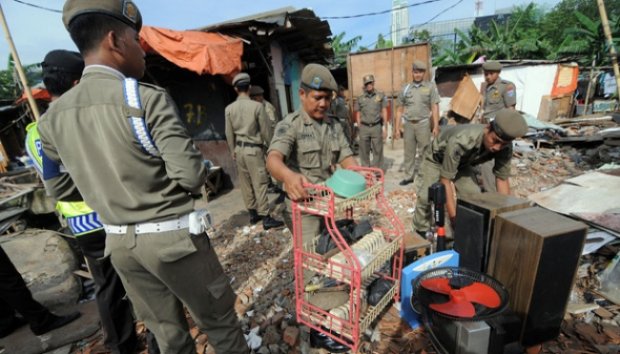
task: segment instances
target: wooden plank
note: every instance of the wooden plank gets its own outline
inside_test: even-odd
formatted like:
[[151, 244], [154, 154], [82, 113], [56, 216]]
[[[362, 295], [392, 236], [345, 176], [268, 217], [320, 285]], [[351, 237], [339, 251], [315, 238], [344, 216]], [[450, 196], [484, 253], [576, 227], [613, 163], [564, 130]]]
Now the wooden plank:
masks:
[[73, 273], [81, 277], [89, 279], [93, 279], [92, 275], [88, 272], [83, 270], [75, 270]]
[[[372, 73], [375, 77], [375, 86], [376, 90], [381, 91], [390, 96], [396, 97], [400, 90], [404, 85], [412, 80], [411, 68], [414, 60], [421, 60], [427, 63], [428, 67], [431, 68], [430, 52], [430, 44], [426, 43], [419, 43], [409, 45], [396, 47], [387, 49], [377, 50], [349, 54], [348, 59], [349, 89], [351, 93], [351, 98], [357, 97], [363, 93], [363, 88], [362, 77]], [[430, 79], [430, 68], [426, 74], [426, 79]]]

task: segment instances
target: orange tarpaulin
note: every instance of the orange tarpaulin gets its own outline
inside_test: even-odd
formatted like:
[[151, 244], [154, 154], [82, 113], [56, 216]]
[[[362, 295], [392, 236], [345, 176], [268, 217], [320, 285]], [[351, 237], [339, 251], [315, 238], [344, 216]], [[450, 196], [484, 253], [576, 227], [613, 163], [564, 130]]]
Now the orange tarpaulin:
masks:
[[230, 79], [241, 71], [241, 59], [243, 52], [243, 44], [241, 40], [220, 34], [197, 31], [178, 31], [148, 26], [144, 26], [140, 32], [141, 45], [147, 53], [154, 52], [180, 67], [193, 71], [199, 74], [223, 75]]
[[[42, 100], [49, 101], [51, 100], [51, 96], [47, 90], [46, 89], [36, 88], [31, 88], [31, 92], [35, 100]], [[21, 97], [17, 99], [15, 103], [19, 104], [27, 100], [27, 97], [25, 92], [23, 93], [22, 93]]]

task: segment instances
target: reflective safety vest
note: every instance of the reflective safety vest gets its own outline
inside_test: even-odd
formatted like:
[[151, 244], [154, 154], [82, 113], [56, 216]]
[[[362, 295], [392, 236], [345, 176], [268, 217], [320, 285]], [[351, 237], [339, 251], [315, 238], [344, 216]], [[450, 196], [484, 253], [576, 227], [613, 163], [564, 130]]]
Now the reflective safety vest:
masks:
[[43, 164], [42, 157], [43, 154], [39, 134], [37, 128], [37, 122], [33, 122], [28, 124], [26, 128], [26, 132], [27, 132], [25, 144], [27, 153], [30, 158], [33, 162], [36, 169], [39, 174], [42, 175], [42, 168]]
[[85, 202], [63, 202], [59, 201], [56, 205], [56, 208], [67, 221], [68, 225], [72, 232], [76, 237], [98, 231], [103, 229], [103, 225], [99, 220], [97, 213], [92, 210]]
[[[103, 224], [99, 221], [97, 213], [95, 212], [82, 201], [78, 202], [67, 202], [57, 201], [56, 208], [67, 221], [68, 225], [75, 237], [98, 231], [103, 229]], [[43, 176], [43, 152], [36, 122], [32, 122], [26, 128], [27, 135], [25, 144], [27, 153], [33, 162], [36, 169], [40, 176]]]

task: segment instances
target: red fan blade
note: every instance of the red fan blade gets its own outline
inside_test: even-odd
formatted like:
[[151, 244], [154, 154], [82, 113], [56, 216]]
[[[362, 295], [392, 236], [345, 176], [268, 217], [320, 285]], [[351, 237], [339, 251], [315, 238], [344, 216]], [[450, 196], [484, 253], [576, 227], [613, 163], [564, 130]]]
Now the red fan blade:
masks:
[[450, 301], [445, 303], [434, 304], [430, 304], [429, 307], [434, 310], [441, 313], [452, 316], [456, 317], [465, 318], [471, 318], [475, 316], [475, 309], [472, 303], [468, 302], [466, 298], [464, 293], [459, 290], [455, 290], [450, 293]]
[[426, 279], [421, 282], [421, 286], [428, 290], [443, 294], [449, 294], [452, 289], [449, 284], [449, 279], [445, 278], [432, 278], [430, 279]]
[[478, 282], [474, 283], [461, 289], [460, 289], [464, 294], [467, 300], [476, 303], [483, 305], [489, 308], [497, 308], [501, 303], [500, 297], [495, 290], [491, 287], [485, 284]]

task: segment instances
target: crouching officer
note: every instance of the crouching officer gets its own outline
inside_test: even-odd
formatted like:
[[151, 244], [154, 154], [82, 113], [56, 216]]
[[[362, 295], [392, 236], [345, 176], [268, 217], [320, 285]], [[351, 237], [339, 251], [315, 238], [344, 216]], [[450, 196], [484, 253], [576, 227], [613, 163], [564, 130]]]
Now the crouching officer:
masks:
[[414, 185], [417, 196], [416, 208], [413, 220], [413, 226], [417, 233], [423, 237], [430, 228], [431, 207], [428, 198], [428, 190], [431, 185], [437, 182], [443, 183], [446, 191], [446, 210], [453, 226], [455, 221], [456, 211], [455, 198], [452, 187], [452, 182], [458, 194], [481, 193], [472, 167], [495, 158], [493, 170], [498, 192], [506, 195], [510, 195], [510, 188], [509, 177], [511, 172], [512, 140], [523, 136], [527, 131], [527, 126], [522, 116], [514, 110], [503, 110], [498, 112], [494, 121], [486, 125], [478, 124], [460, 125], [445, 129], [432, 143], [426, 152], [420, 170], [420, 174]]
[[[383, 141], [387, 136], [387, 99], [383, 93], [375, 91], [374, 84], [375, 79], [373, 75], [368, 75], [363, 78], [364, 88], [364, 93], [358, 97], [355, 103], [354, 108], [359, 129], [359, 154], [361, 166], [383, 168]], [[372, 165], [370, 162], [370, 153], [372, 150], [373, 158]]]
[[251, 225], [261, 221], [265, 230], [283, 226], [284, 222], [273, 219], [268, 213], [269, 209], [267, 194], [269, 182], [269, 176], [265, 167], [264, 149], [268, 146], [271, 139], [271, 122], [263, 105], [250, 99], [249, 95], [250, 85], [250, 76], [246, 73], [240, 73], [233, 78], [233, 85], [238, 95], [237, 100], [226, 107], [225, 112], [225, 129], [227, 142], [235, 160], [239, 176], [239, 181], [245, 205], [249, 212]]
[[[119, 276], [113, 268], [109, 258], [103, 258], [106, 236], [103, 226], [100, 222], [97, 214], [83, 201], [57, 201], [56, 208], [65, 219], [86, 260], [96, 288], [95, 297], [104, 333], [104, 345], [114, 353], [134, 353], [138, 343], [135, 331], [134, 320], [130, 303], [125, 298], [126, 293]], [[84, 68], [84, 61], [79, 53], [62, 50], [53, 50], [46, 55], [42, 64], [43, 81], [53, 101], [77, 84]], [[41, 177], [45, 174], [38, 130], [37, 123], [33, 122], [27, 126], [26, 144], [26, 150]], [[50, 168], [49, 162], [45, 167]]]
[[195, 344], [189, 332], [184, 306], [188, 309], [199, 328], [207, 333], [210, 343], [217, 353], [249, 353], [234, 307], [235, 295], [200, 222], [194, 222], [194, 196], [199, 195], [206, 178], [202, 157], [195, 147], [180, 119], [177, 109], [169, 95], [162, 88], [138, 83], [145, 70], [144, 54], [138, 36], [143, 21], [137, 6], [131, 0], [67, 0], [63, 9], [63, 21], [84, 59], [86, 66], [79, 84], [55, 101], [41, 119], [38, 126], [43, 152], [43, 163], [63, 164], [68, 174], [58, 170], [44, 173], [45, 185], [52, 196], [59, 200], [77, 200], [75, 190], [67, 186], [66, 181], [71, 178], [87, 204], [97, 212], [107, 234], [105, 251], [121, 279], [137, 315], [154, 333], [162, 353], [195, 354]]

